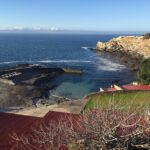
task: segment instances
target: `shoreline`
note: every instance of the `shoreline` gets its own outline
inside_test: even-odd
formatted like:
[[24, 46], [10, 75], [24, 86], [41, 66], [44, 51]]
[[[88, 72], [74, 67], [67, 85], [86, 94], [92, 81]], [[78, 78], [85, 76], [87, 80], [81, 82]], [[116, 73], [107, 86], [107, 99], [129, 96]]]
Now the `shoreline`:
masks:
[[[72, 69], [58, 68], [43, 68], [38, 65], [39, 66], [31, 65], [24, 64], [15, 68], [11, 68], [11, 69], [5, 71], [1, 71], [0, 75], [3, 77], [4, 74], [4, 78], [7, 74], [15, 75], [13, 78], [12, 76], [10, 81], [14, 82], [13, 86], [12, 83], [5, 81], [8, 79], [3, 79], [4, 81], [3, 85], [4, 84], [10, 84], [11, 87], [15, 87], [17, 84], [17, 86], [21, 84], [21, 86], [25, 84], [32, 85], [37, 88], [36, 90], [40, 89], [41, 94], [46, 90], [47, 90], [53, 87], [53, 85], [48, 86], [47, 84], [47, 80], [55, 78], [60, 75], [64, 73], [71, 74], [81, 74], [81, 71]], [[66, 98], [62, 98], [58, 97], [46, 99], [42, 98], [42, 96], [33, 96], [37, 99], [35, 99], [35, 104], [32, 100], [32, 105], [31, 102], [27, 106], [23, 106], [23, 108], [17, 110], [13, 110], [7, 111], [5, 112], [24, 115], [34, 116], [38, 116], [39, 117], [44, 115], [50, 111], [66, 112], [73, 113], [80, 113], [86, 100], [85, 99], [87, 96], [92, 94], [93, 93], [89, 93], [82, 98], [82, 100], [67, 100]], [[144, 58], [144, 56], [134, 51], [130, 51], [126, 46], [126, 50], [122, 45], [117, 44], [116, 42], [120, 40], [124, 40], [124, 38], [122, 37], [118, 37], [104, 43], [100, 42], [97, 43], [95, 51], [99, 52], [99, 51], [111, 54], [114, 58], [128, 65], [132, 72], [133, 71], [137, 71], [141, 62]], [[26, 72], [30, 71], [31, 68], [32, 73], [28, 76], [28, 80], [25, 79], [22, 84], [22, 76], [21, 78], [16, 80], [16, 77], [18, 77], [23, 74], [24, 74], [24, 78], [26, 78]], [[38, 77], [32, 72], [34, 70], [38, 71]], [[15, 73], [16, 74], [12, 74], [12, 72]], [[137, 37], [133, 37], [131, 38], [136, 38]], [[48, 103], [45, 102], [48, 101]], [[44, 80], [44, 85], [43, 83]], [[43, 89], [46, 88], [45, 90]], [[25, 90], [27, 89], [22, 89]], [[33, 97], [32, 95], [31, 98]]]
[[6, 111], [0, 111], [3, 112], [13, 114], [28, 116], [39, 117], [43, 117], [50, 111], [59, 112], [72, 113], [77, 114], [81, 113], [81, 111], [83, 107], [83, 101], [81, 100], [77, 100], [73, 101], [66, 101], [58, 104], [46, 105], [39, 105], [36, 107], [25, 107], [23, 108]]
[[[50, 90], [58, 86], [59, 85], [52, 82], [52, 81], [58, 77], [64, 74], [71, 74], [80, 75], [82, 72], [78, 70], [67, 68], [68, 69], [62, 68], [49, 68], [38, 65], [22, 64], [24, 65], [18, 65], [9, 69], [0, 71], [0, 89], [1, 87], [0, 94], [1, 99], [0, 104], [0, 108], [17, 107], [28, 107], [34, 105], [40, 101], [42, 103], [40, 104], [45, 104], [49, 98], [49, 90]], [[56, 98], [52, 97], [49, 102], [49, 104], [58, 103], [65, 101], [69, 101], [67, 99], [58, 97]]]

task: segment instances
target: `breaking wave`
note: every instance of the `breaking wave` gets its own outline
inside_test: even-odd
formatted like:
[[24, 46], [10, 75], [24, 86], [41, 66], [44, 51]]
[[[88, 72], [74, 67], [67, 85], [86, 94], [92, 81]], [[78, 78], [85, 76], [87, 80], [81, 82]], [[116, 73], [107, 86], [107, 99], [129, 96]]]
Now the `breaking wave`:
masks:
[[44, 61], [39, 61], [37, 62], [44, 63], [91, 63], [93, 61], [83, 60], [42, 60]]
[[85, 50], [89, 50], [90, 48], [91, 47], [86, 47], [82, 46], [84, 47], [80, 47]]
[[90, 63], [93, 61], [83, 60], [41, 60], [37, 61], [14, 61], [4, 62], [0, 62], [0, 65], [10, 64], [23, 63]]
[[7, 62], [0, 62], [0, 65], [7, 64], [12, 64], [19, 63], [23, 63], [25, 61], [11, 61]]
[[126, 66], [118, 63], [116, 63], [108, 59], [104, 58], [99, 58], [99, 61], [98, 70], [107, 71], [118, 71], [123, 70], [127, 68]]

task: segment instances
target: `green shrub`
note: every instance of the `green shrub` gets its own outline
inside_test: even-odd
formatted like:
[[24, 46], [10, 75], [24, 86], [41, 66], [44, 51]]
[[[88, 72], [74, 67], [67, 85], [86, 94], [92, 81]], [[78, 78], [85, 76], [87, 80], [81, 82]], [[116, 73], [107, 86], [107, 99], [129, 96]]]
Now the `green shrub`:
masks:
[[143, 38], [146, 39], [150, 39], [150, 33], [148, 33], [144, 35]]
[[139, 70], [137, 74], [137, 79], [139, 83], [146, 84], [146, 85], [150, 84], [150, 58], [149, 58], [147, 59], [146, 59], [142, 62]]

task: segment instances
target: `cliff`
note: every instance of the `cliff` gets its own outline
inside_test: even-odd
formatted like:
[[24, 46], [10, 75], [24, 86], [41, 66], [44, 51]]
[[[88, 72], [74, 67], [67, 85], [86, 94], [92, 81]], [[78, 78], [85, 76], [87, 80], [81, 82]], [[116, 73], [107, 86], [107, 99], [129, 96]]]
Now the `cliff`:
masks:
[[144, 39], [143, 36], [119, 36], [121, 37], [114, 38], [107, 42], [97, 42], [96, 49], [100, 51], [112, 52], [110, 53], [117, 55], [115, 56], [120, 56], [118, 57], [121, 61], [125, 62], [128, 62], [132, 70], [138, 70], [139, 65], [144, 58], [146, 58], [150, 57], [150, 39]]

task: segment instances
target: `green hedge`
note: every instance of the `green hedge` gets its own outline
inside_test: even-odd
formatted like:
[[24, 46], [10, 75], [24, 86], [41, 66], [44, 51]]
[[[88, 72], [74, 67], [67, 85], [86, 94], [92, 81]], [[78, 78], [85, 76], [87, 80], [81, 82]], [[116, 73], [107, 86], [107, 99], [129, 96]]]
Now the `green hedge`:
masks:
[[144, 35], [143, 38], [146, 39], [150, 39], [150, 33], [148, 33]]
[[137, 78], [138, 82], [143, 83], [141, 84], [146, 84], [146, 85], [150, 84], [150, 57], [149, 59], [145, 59], [141, 64], [140, 68], [137, 74]]

